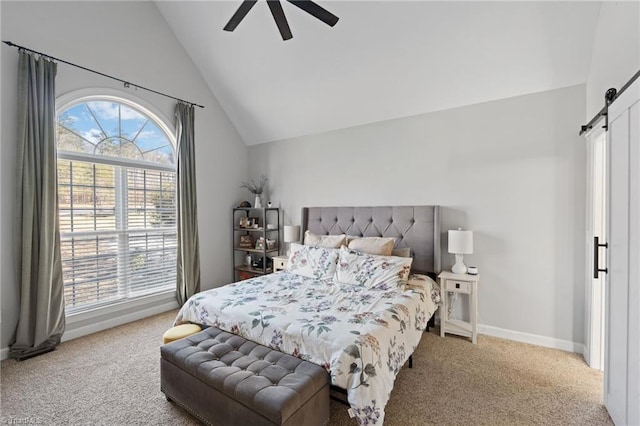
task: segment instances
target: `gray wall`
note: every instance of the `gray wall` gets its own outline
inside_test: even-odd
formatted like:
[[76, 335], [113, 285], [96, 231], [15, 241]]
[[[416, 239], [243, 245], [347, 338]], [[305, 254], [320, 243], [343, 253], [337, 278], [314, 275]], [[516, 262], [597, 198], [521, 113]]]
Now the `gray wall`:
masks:
[[[244, 195], [238, 187], [247, 174], [247, 149], [195, 67], [152, 2], [3, 2], [1, 6], [2, 38], [127, 80], [205, 105], [206, 109], [196, 111], [197, 166], [199, 222], [203, 288], [208, 288], [231, 282], [230, 253], [231, 237], [229, 227], [231, 220], [230, 208]], [[17, 50], [2, 45], [1, 70], [2, 108], [0, 160], [1, 167], [0, 192], [1, 311], [2, 325], [0, 347], [6, 347], [16, 326], [18, 297], [13, 254], [13, 209], [15, 178], [16, 133], [15, 124]], [[58, 95], [82, 88], [113, 88], [124, 90], [118, 83], [60, 64], [56, 82]], [[138, 90], [128, 92], [151, 104], [173, 123], [174, 101]]]
[[[266, 197], [284, 209], [285, 223], [300, 224], [300, 207], [307, 206], [440, 204], [443, 208], [443, 230], [460, 226], [474, 230], [475, 246], [473, 255], [466, 256], [467, 264], [479, 266], [481, 276], [479, 299], [479, 322], [484, 325], [578, 343], [584, 342], [584, 278], [585, 145], [576, 132], [585, 117], [585, 85], [573, 87], [438, 112], [249, 147], [250, 174], [255, 177], [264, 172], [269, 176], [271, 193]], [[443, 239], [444, 268], [453, 264]]]
[[606, 90], [612, 87], [619, 89], [640, 69], [640, 1], [626, 1], [622, 2], [610, 1], [601, 2], [599, 17], [595, 35], [587, 83], [587, 120], [591, 119], [604, 105], [604, 94]]

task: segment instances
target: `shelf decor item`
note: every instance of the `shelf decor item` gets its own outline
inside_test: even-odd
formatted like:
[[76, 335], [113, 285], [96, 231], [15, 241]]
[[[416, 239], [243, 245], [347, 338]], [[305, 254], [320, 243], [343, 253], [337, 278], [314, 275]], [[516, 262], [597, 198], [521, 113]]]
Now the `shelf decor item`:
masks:
[[258, 184], [252, 179], [247, 181], [243, 181], [240, 187], [245, 188], [251, 193], [255, 195], [254, 208], [262, 208], [261, 195], [266, 187], [266, 184], [268, 180], [267, 176], [262, 175]]
[[463, 254], [473, 254], [473, 232], [468, 230], [463, 230], [462, 228], [458, 228], [458, 230], [448, 230], [448, 252], [455, 255], [455, 263], [452, 268], [452, 272], [458, 274], [464, 274], [467, 272], [467, 268], [463, 261]]
[[249, 235], [241, 235], [239, 241], [239, 247], [242, 248], [253, 248], [253, 244], [252, 237]]

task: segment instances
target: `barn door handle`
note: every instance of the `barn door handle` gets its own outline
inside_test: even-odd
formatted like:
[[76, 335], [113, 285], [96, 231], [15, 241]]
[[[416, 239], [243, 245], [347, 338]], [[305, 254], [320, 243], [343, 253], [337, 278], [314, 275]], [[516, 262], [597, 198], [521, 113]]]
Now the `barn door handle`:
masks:
[[598, 280], [600, 272], [608, 273], [608, 268], [603, 269], [599, 267], [599, 248], [602, 247], [608, 248], [608, 243], [599, 243], [599, 237], [595, 236], [594, 239], [594, 273], [593, 277]]

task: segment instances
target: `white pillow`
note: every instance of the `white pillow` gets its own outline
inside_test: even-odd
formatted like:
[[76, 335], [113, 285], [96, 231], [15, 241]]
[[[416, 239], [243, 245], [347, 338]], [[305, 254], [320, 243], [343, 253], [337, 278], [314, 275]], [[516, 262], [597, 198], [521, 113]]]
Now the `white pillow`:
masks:
[[335, 248], [340, 248], [344, 244], [346, 240], [346, 234], [334, 235], [318, 235], [314, 234], [307, 230], [304, 236], [304, 245], [318, 246], [322, 247]]
[[290, 252], [287, 264], [287, 271], [299, 275], [319, 280], [333, 278], [335, 274], [337, 262], [339, 255], [339, 250], [316, 246], [302, 245], [293, 242], [290, 246]]
[[348, 248], [360, 251], [366, 253], [376, 255], [388, 256], [392, 255], [393, 248], [395, 243], [395, 238], [375, 237], [363, 237], [361, 238], [354, 238], [349, 241]]
[[413, 259], [407, 258], [388, 256], [378, 256], [360, 252], [343, 246], [340, 250], [340, 254], [336, 271], [335, 281], [343, 283], [361, 285], [370, 288], [383, 283], [403, 287], [407, 281]]

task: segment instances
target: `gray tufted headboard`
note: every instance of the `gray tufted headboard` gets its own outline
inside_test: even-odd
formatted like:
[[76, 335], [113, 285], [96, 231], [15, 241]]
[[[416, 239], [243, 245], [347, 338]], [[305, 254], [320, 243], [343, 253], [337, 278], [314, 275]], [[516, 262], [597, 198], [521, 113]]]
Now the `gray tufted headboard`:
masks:
[[437, 275], [440, 271], [440, 231], [439, 206], [381, 206], [379, 207], [306, 207], [302, 209], [302, 229], [303, 235], [306, 230], [319, 235], [326, 235], [345, 234], [354, 236], [377, 237], [397, 237], [395, 248], [410, 247], [414, 259], [412, 267], [414, 271]]

